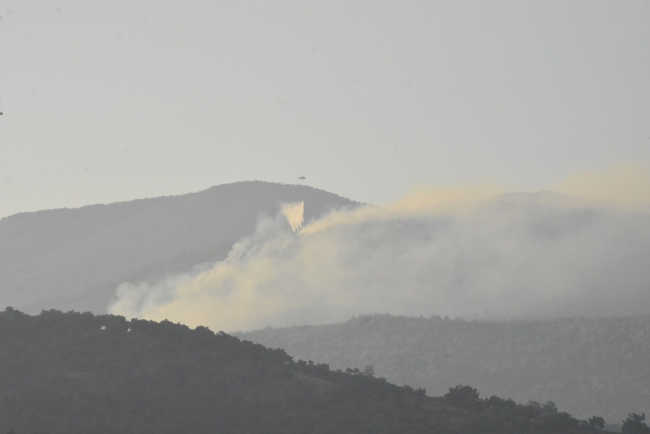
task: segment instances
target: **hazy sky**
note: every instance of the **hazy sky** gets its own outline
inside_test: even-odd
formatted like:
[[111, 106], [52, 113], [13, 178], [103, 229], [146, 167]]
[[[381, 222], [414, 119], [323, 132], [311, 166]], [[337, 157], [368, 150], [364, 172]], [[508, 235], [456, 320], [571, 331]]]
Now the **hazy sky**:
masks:
[[259, 2], [237, 1], [109, 1], [0, 0], [0, 141], [0, 217], [24, 211], [199, 191], [216, 184], [255, 179], [295, 184], [303, 174], [306, 184], [369, 203], [391, 202], [415, 184], [447, 185], [488, 180], [524, 190], [543, 189], [582, 169], [600, 169], [628, 161], [650, 165], [650, 3], [646, 1], [365, 1]]

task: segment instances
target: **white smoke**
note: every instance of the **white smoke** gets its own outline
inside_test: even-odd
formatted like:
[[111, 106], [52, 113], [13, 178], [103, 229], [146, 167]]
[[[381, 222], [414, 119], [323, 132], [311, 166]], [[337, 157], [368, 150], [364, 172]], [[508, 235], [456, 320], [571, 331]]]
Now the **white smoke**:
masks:
[[281, 211], [287, 220], [293, 232], [299, 231], [302, 227], [304, 217], [304, 201], [285, 204], [281, 205]]
[[285, 205], [277, 217], [261, 219], [255, 233], [235, 244], [228, 257], [208, 270], [170, 277], [156, 284], [122, 284], [117, 290], [117, 299], [108, 310], [114, 314], [158, 320], [167, 319], [193, 325], [206, 325], [216, 330], [238, 330], [262, 327], [340, 321], [361, 313], [388, 313], [428, 316], [434, 314], [475, 318], [520, 318], [574, 315], [611, 315], [648, 313], [650, 306], [650, 214], [589, 206], [565, 196], [549, 194], [500, 196], [494, 200], [464, 202], [462, 207], [411, 206], [428, 202], [430, 195], [422, 194], [393, 207], [366, 207], [353, 211], [338, 211], [299, 230], [304, 203]]

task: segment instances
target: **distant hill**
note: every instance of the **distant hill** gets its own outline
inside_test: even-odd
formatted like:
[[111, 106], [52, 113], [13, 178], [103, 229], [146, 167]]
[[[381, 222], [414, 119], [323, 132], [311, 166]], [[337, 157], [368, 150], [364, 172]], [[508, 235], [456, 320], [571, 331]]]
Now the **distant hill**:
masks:
[[441, 318], [414, 318], [385, 315], [360, 316], [340, 324], [264, 329], [235, 335], [266, 346], [282, 348], [296, 357], [329, 363], [333, 368], [373, 365], [378, 374], [397, 384], [416, 384], [437, 395], [458, 384], [470, 384], [487, 395], [507, 396], [519, 401], [553, 401], [559, 406], [580, 417], [597, 414], [612, 422], [620, 422], [630, 411], [650, 412], [650, 315], [634, 317], [594, 319], [577, 318], [531, 321], [471, 321]]
[[65, 434], [88, 433], [152, 434], [201, 433], [296, 433], [488, 433], [602, 433], [602, 420], [580, 421], [558, 410], [554, 403], [523, 405], [494, 396], [487, 399], [480, 398], [476, 390], [468, 386], [454, 388], [441, 398], [426, 397], [424, 391], [390, 384], [384, 379], [375, 377], [370, 366], [363, 370], [333, 371], [326, 365], [294, 360], [282, 350], [273, 350], [201, 327], [194, 329], [164, 321], [127, 320], [118, 316], [43, 311], [39, 316], [30, 316], [10, 308], [0, 313], [0, 432]]
[[157, 279], [167, 274], [188, 271], [197, 264], [222, 260], [236, 241], [253, 232], [260, 214], [274, 215], [282, 202], [305, 201], [305, 222], [320, 216], [333, 209], [359, 204], [331, 193], [305, 186], [276, 184], [263, 182], [241, 182], [218, 186], [196, 193], [174, 196], [144, 199], [106, 205], [95, 205], [74, 209], [60, 209], [17, 214], [0, 220], [0, 307], [12, 306], [33, 314], [50, 308], [105, 313], [118, 285], [124, 282], [136, 283], [148, 279]]

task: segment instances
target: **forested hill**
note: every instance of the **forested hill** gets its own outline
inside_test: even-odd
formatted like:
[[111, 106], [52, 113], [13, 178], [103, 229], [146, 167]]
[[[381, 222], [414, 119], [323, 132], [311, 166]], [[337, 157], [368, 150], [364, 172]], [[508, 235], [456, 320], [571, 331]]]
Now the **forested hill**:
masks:
[[[602, 433], [603, 420], [597, 417], [587, 421], [579, 421], [558, 410], [553, 403], [520, 405], [512, 401], [495, 397], [483, 400], [470, 386], [456, 387], [441, 398], [427, 397], [423, 390], [397, 386], [375, 377], [370, 366], [362, 370], [332, 371], [327, 365], [293, 360], [281, 349], [274, 350], [201, 327], [194, 329], [164, 321], [160, 323], [141, 320], [126, 321], [124, 317], [47, 311], [33, 317], [7, 307], [0, 315], [0, 432], [55, 434], [95, 433], [193, 433], [414, 433]], [[639, 414], [629, 425], [647, 429]]]
[[583, 319], [578, 318], [535, 321], [467, 321], [458, 319], [401, 317], [386, 315], [360, 316], [344, 323], [318, 326], [301, 326], [274, 329], [270, 328], [235, 335], [267, 346], [283, 348], [296, 357], [324, 361], [334, 368], [373, 365], [377, 373], [398, 384], [417, 384], [438, 395], [456, 384], [470, 384], [484, 393], [510, 397], [519, 401], [552, 401], [573, 414], [583, 417], [593, 414], [601, 414], [608, 420], [618, 422], [631, 411], [650, 412], [650, 316], [619, 318]]
[[218, 186], [196, 193], [174, 196], [143, 199], [105, 205], [95, 205], [74, 209], [62, 209], [23, 213], [0, 219], [0, 310], [9, 305], [34, 314], [46, 309], [89, 311], [105, 314], [119, 284], [126, 282], [137, 283], [147, 280], [155, 281], [166, 275], [189, 271], [194, 265], [223, 259], [236, 241], [254, 232], [260, 214], [275, 215], [281, 203], [305, 201], [305, 222], [337, 208], [359, 204], [331, 193], [306, 186], [258, 182], [240, 182]]

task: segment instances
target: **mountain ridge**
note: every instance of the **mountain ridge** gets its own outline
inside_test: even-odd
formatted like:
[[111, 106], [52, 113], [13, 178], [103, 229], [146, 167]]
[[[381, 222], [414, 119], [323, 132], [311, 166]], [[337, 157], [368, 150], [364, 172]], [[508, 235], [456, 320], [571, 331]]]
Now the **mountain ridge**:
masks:
[[608, 318], [573, 318], [522, 320], [475, 320], [451, 319], [434, 316], [428, 318], [375, 314], [355, 317], [345, 322], [327, 325], [261, 329], [249, 332], [234, 332], [235, 336], [268, 346], [281, 347], [296, 357], [318, 359], [334, 367], [373, 365], [378, 374], [397, 384], [418, 384], [435, 394], [457, 384], [470, 384], [487, 394], [511, 397], [520, 401], [534, 400], [541, 401], [551, 400], [579, 417], [598, 413], [610, 421], [619, 421], [629, 411], [648, 411], [650, 405], [650, 315]]
[[72, 209], [59, 209], [15, 214], [0, 220], [0, 306], [10, 305], [37, 314], [41, 309], [89, 310], [99, 313], [105, 312], [118, 285], [127, 281], [134, 283], [188, 270], [198, 264], [217, 261], [225, 257], [233, 244], [242, 237], [254, 232], [259, 215], [274, 215], [282, 202], [305, 201], [305, 221], [316, 218], [334, 209], [357, 206], [361, 204], [325, 191], [306, 186], [277, 184], [258, 181], [248, 181], [217, 186], [195, 193], [88, 206]]

